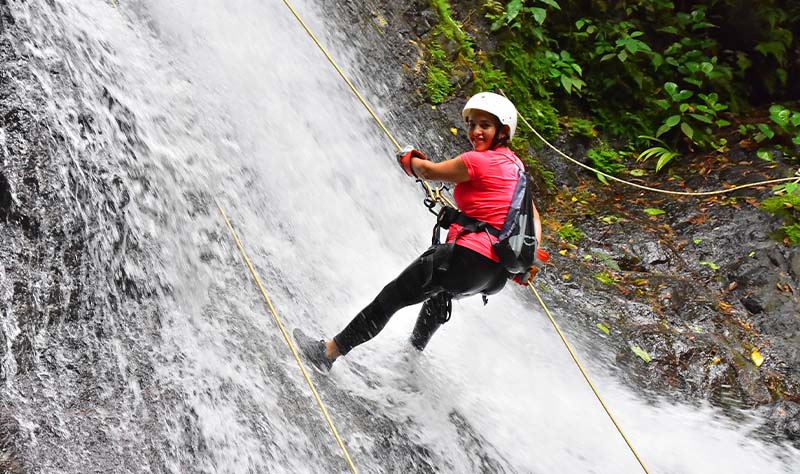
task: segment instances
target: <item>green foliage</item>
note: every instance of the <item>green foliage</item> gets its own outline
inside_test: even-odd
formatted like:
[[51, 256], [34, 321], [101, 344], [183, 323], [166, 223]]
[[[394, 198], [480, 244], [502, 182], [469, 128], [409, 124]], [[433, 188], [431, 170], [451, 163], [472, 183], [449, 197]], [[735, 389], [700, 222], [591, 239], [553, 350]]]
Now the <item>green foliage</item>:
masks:
[[640, 153], [636, 160], [640, 162], [645, 161], [652, 157], [657, 157], [658, 159], [655, 169], [656, 172], [660, 171], [667, 164], [674, 159], [680, 156], [680, 153], [674, 151], [664, 142], [655, 137], [645, 136], [639, 136], [641, 138], [654, 141], [660, 144], [649, 148]]
[[475, 55], [472, 39], [464, 32], [460, 24], [453, 19], [449, 1], [447, 0], [431, 0], [437, 12], [440, 22], [436, 30], [436, 35], [441, 35], [450, 40], [455, 42], [459, 45], [461, 53], [468, 59], [473, 59]]
[[578, 117], [569, 117], [565, 119], [565, 125], [571, 137], [583, 137], [591, 139], [597, 137], [598, 135], [594, 122], [590, 120]]
[[580, 77], [582, 74], [582, 69], [571, 56], [568, 51], [563, 50], [558, 53], [549, 50], [545, 52], [545, 57], [549, 62], [549, 76], [551, 80], [556, 81], [567, 93], [572, 95], [573, 91], [579, 94], [582, 88], [586, 84]]
[[576, 243], [580, 241], [584, 236], [584, 232], [578, 228], [574, 227], [572, 221], [562, 225], [558, 230], [559, 237], [563, 240], [570, 243]]
[[742, 138], [751, 138], [762, 146], [757, 153], [759, 157], [767, 161], [774, 161], [772, 157], [772, 151], [778, 150], [788, 157], [797, 159], [797, 148], [800, 144], [800, 112], [779, 104], [774, 104], [769, 109], [769, 123], [740, 124], [739, 131]]
[[785, 235], [791, 245], [800, 245], [800, 223], [793, 223], [795, 224], [786, 225], [781, 228]]
[[719, 113], [728, 109], [727, 105], [719, 103], [717, 93], [705, 94], [695, 93], [687, 89], [680, 89], [675, 82], [666, 82], [663, 90], [668, 98], [656, 100], [655, 104], [662, 109], [666, 117], [656, 133], [655, 137], [660, 137], [673, 130], [679, 130], [682, 137], [691, 144], [695, 144], [703, 148], [713, 147], [718, 150], [724, 146], [725, 142], [715, 140], [714, 136], [717, 129], [730, 125], [729, 121], [720, 117]]
[[[587, 151], [587, 156], [591, 162], [594, 168], [611, 175], [615, 175], [625, 170], [622, 158], [619, 152], [610, 148], [603, 143], [600, 147], [592, 148]], [[605, 184], [608, 184], [606, 178], [598, 173], [597, 178]]]
[[614, 281], [612, 277], [606, 272], [601, 272], [593, 275], [593, 277], [602, 283], [606, 285], [613, 285]]
[[493, 21], [491, 30], [496, 31], [504, 26], [517, 29], [521, 29], [525, 26], [529, 26], [532, 19], [537, 36], [541, 38], [542, 30], [539, 29], [544, 23], [547, 16], [547, 6], [560, 11], [560, 5], [554, 0], [510, 0], [505, 7], [497, 8], [498, 2], [488, 2], [494, 4], [495, 8], [486, 14], [487, 18]]
[[800, 145], [800, 112], [789, 109], [781, 105], [777, 104], [769, 107], [770, 119], [776, 127], [778, 132], [790, 137], [793, 144]]
[[452, 86], [449, 80], [449, 74], [441, 68], [432, 65], [428, 70], [427, 79], [425, 83], [425, 88], [433, 104], [440, 104], [450, 93]]
[[776, 195], [766, 199], [761, 203], [761, 207], [768, 212], [784, 219], [784, 224], [780, 229], [791, 245], [800, 245], [800, 184], [796, 182], [791, 182], [784, 185], [776, 187], [774, 191]]

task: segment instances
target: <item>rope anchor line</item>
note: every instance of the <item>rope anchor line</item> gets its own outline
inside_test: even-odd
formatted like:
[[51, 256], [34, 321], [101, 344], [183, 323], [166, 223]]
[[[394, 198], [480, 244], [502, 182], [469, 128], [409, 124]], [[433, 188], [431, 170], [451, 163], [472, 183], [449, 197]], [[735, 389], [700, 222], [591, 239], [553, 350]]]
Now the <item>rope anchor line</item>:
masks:
[[357, 470], [342, 439], [339, 434], [330, 415], [317, 390], [302, 362], [298, 352], [295, 347], [264, 287], [236, 232], [222, 207], [217, 204], [220, 213], [227, 226], [238, 249], [256, 285], [260, 291], [275, 321], [298, 365], [302, 374], [310, 389], [316, 402], [320, 409], [352, 473], [357, 474]]

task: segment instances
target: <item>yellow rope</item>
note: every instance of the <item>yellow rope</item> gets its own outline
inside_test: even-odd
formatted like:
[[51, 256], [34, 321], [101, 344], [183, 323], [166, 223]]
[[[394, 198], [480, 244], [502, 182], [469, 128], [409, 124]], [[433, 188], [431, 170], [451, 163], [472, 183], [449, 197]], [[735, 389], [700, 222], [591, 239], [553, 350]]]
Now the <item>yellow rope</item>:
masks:
[[[361, 103], [366, 109], [384, 133], [394, 145], [397, 151], [402, 150], [401, 146], [356, 88], [330, 55], [308, 26], [293, 7], [288, 0], [284, 0], [284, 3], [324, 55]], [[430, 197], [435, 200], [439, 199], [452, 207], [455, 207], [448, 199], [439, 192], [435, 190], [424, 180], [418, 179]]]
[[[287, 0], [283, 0], [295, 17], [300, 23], [335, 69], [345, 81], [353, 92], [369, 112], [384, 132], [393, 143], [398, 150], [401, 148], [398, 143], [376, 115], [350, 81], [345, 75], [309, 28]], [[578, 360], [557, 324], [556, 324], [549, 311], [530, 282], [529, 287], [531, 288], [553, 324], [573, 359], [576, 363], [596, 396], [627, 444], [646, 473], [649, 474], [642, 461], [613, 417], [581, 365]], [[440, 192], [432, 189], [426, 182], [422, 181], [430, 197], [441, 202], [445, 198]], [[447, 201], [447, 204], [456, 207], [455, 205]]]
[[297, 351], [290, 337], [280, 319], [256, 271], [223, 208], [218, 203], [218, 208], [247, 266], [271, 313], [294, 357], [319, 407], [349, 466], [352, 473], [356, 474], [357, 470], [329, 414], [305, 368]]
[[[705, 192], [670, 191], [646, 186], [621, 179], [591, 167], [567, 155], [549, 142], [537, 131], [530, 124], [520, 113], [519, 116], [525, 125], [543, 142], [562, 157], [577, 165], [611, 180], [640, 189], [648, 191], [671, 195], [694, 196], [706, 196], [717, 195], [732, 192], [741, 189], [791, 181], [800, 182], [800, 170], [795, 177], [775, 179], [740, 185], [725, 189]], [[501, 89], [501, 93], [505, 94]]]
[[613, 415], [603, 400], [569, 343], [536, 289], [531, 281], [527, 284], [539, 302], [556, 331], [589, 386], [619, 433], [645, 472], [649, 474], [648, 470], [635, 449], [615, 419]]

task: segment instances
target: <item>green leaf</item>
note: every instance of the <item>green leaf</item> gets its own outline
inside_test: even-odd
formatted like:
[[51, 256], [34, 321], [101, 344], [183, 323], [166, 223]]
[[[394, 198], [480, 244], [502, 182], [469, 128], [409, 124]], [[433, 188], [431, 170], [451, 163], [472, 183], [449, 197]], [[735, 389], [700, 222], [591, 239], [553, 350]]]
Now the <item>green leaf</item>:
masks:
[[698, 87], [702, 87], [703, 84], [701, 80], [695, 79], [690, 77], [686, 77], [685, 76], [684, 81], [690, 84], [694, 85]]
[[539, 0], [543, 3], [554, 8], [554, 9], [561, 10], [561, 8], [559, 4], [558, 4], [556, 0]]
[[670, 127], [670, 128], [673, 127], [678, 124], [681, 120], [681, 116], [679, 115], [674, 115], [667, 118], [664, 123]]
[[506, 10], [506, 22], [509, 23], [518, 16], [522, 9], [523, 4], [523, 0], [511, 0], [508, 4]]
[[759, 149], [756, 154], [761, 159], [765, 161], [771, 162], [775, 162], [771, 152], [769, 150], [765, 149]]
[[665, 211], [655, 208], [648, 208], [644, 210], [645, 213], [651, 216], [655, 216], [663, 214], [665, 214]]
[[603, 271], [602, 273], [598, 273], [592, 276], [596, 279], [602, 283], [606, 285], [613, 285], [614, 281], [612, 277]]
[[756, 125], [760, 132], [764, 134], [768, 139], [772, 139], [775, 135], [775, 134], [768, 125], [763, 123], [760, 123]]
[[689, 115], [699, 121], [704, 123], [711, 124], [713, 123], [713, 119], [710, 117], [705, 115], [690, 113]]
[[755, 257], [756, 253], [755, 251], [751, 251], [748, 255], [748, 257], [752, 258]]
[[544, 22], [546, 18], [547, 12], [546, 10], [542, 8], [535, 7], [530, 9], [535, 21], [541, 26]]
[[634, 345], [635, 346], [630, 346], [630, 348], [634, 354], [635, 354], [639, 357], [645, 362], [647, 363], [651, 362], [652, 358], [651, 357], [646, 351], [642, 349], [638, 346]]
[[599, 323], [595, 326], [599, 329], [604, 333], [607, 335], [610, 335], [610, 330], [608, 327], [601, 323]]
[[696, 245], [699, 245], [702, 241], [702, 239], [693, 239], [693, 243]]
[[694, 129], [688, 124], [686, 122], [682, 122], [681, 125], [681, 130], [689, 139], [693, 139], [694, 133]]
[[571, 78], [568, 77], [562, 74], [560, 78], [562, 86], [568, 94], [571, 94], [572, 90], [572, 82]]
[[669, 131], [672, 127], [667, 125], [668, 124], [664, 124], [657, 130], [656, 135], [656, 137], [658, 137]]
[[659, 171], [674, 158], [680, 155], [675, 152], [668, 151], [663, 153], [657, 162], [655, 169], [656, 173]]
[[653, 67], [657, 70], [664, 62], [663, 56], [657, 53], [654, 53], [651, 59], [651, 63]]
[[714, 262], [708, 261], [700, 261], [699, 264], [710, 268], [715, 271], [720, 269], [720, 267], [716, 264]]
[[641, 177], [646, 175], [647, 174], [645, 170], [641, 169], [634, 169], [629, 171], [629, 174], [636, 177]]

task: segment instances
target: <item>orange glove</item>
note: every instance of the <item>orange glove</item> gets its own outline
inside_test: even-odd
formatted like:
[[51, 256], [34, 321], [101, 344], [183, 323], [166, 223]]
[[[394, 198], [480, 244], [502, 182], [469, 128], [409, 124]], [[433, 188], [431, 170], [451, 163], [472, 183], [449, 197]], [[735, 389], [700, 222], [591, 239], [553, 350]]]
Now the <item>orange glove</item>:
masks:
[[411, 146], [408, 146], [398, 152], [396, 156], [398, 162], [407, 175], [411, 177], [417, 177], [412, 168], [412, 158], [416, 158], [424, 160], [428, 160], [425, 154]]

